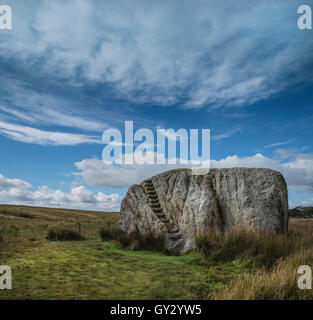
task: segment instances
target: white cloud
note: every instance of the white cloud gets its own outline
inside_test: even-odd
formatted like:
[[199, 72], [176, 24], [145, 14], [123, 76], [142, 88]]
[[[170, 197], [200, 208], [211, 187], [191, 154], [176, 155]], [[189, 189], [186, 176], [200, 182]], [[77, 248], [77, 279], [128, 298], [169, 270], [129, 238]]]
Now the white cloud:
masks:
[[[129, 1], [120, 0], [96, 1], [70, 0], [65, 2], [60, 0], [39, 2], [34, 0], [26, 3], [20, 2], [14, 4], [15, 26], [11, 33], [0, 35], [2, 55], [14, 57], [17, 61], [28, 64], [32, 69], [36, 64], [36, 72], [45, 74], [57, 79], [66, 79], [71, 83], [77, 85], [101, 83], [112, 85], [121, 96], [139, 102], [150, 102], [166, 105], [187, 101], [186, 106], [192, 108], [199, 108], [209, 104], [216, 107], [223, 106], [241, 106], [257, 102], [283, 90], [293, 82], [301, 82], [311, 76], [309, 70], [301, 71], [311, 60], [312, 39], [299, 32], [295, 26], [297, 16], [293, 4], [283, 0], [268, 3], [250, 0], [240, 0], [235, 2], [214, 0], [210, 1], [200, 0], [195, 2], [182, 0], [150, 2], [141, 0]], [[290, 76], [297, 73], [296, 77]]]
[[102, 132], [108, 125], [96, 119], [92, 119], [92, 115], [88, 114], [85, 108], [78, 103], [69, 101], [52, 95], [34, 91], [34, 90], [27, 88], [21, 82], [3, 79], [3, 85], [1, 89], [3, 90], [0, 108], [2, 118], [12, 120], [17, 120], [24, 123], [49, 126], [53, 125], [74, 128], [86, 131]]
[[313, 198], [312, 198], [308, 200], [298, 201], [289, 201], [289, 207], [292, 208], [298, 207], [300, 206], [304, 207], [313, 206]]
[[[276, 156], [280, 159], [285, 159], [296, 158], [299, 152], [299, 149], [297, 148], [289, 148], [287, 149], [278, 149], [274, 151], [275, 155]], [[301, 151], [303, 151], [302, 149]]]
[[85, 209], [109, 211], [118, 211], [120, 206], [121, 198], [118, 194], [106, 194], [99, 191], [96, 195], [82, 186], [73, 187], [69, 193], [64, 192], [60, 190], [54, 190], [46, 186], [42, 186], [32, 192], [32, 187], [28, 182], [18, 179], [9, 179], [0, 174], [0, 202], [7, 204], [26, 204], [40, 206], [46, 206], [70, 208]]
[[11, 179], [5, 178], [1, 173], [0, 175], [0, 188], [5, 188], [3, 189], [12, 188], [16, 188], [20, 189], [27, 190], [31, 189], [32, 187], [30, 184], [25, 181], [18, 179]]
[[[70, 192], [67, 193], [60, 190], [54, 190], [46, 186], [42, 186], [32, 192], [32, 187], [28, 182], [18, 179], [9, 179], [0, 174], [0, 202], [5, 203], [17, 203], [37, 205], [100, 210], [109, 211], [115, 211], [119, 210], [121, 200], [121, 196], [117, 194], [107, 194], [100, 192], [96, 194], [88, 190], [83, 186], [78, 184], [74, 184]], [[298, 154], [296, 158], [284, 163], [279, 160], [266, 157], [260, 153], [247, 157], [229, 156], [220, 160], [211, 160], [211, 168], [253, 167], [269, 168], [280, 171], [286, 179], [288, 187], [303, 192], [308, 192], [309, 194], [313, 192], [313, 154]], [[125, 165], [118, 167], [110, 165], [105, 165], [101, 160], [95, 159], [86, 159], [75, 164], [80, 171], [74, 173], [74, 175], [81, 176], [87, 184], [100, 187], [126, 188], [133, 184], [138, 183], [147, 178], [164, 171], [180, 167], [186, 167], [186, 165]], [[290, 206], [300, 205], [299, 201], [295, 202], [290, 198]], [[308, 204], [312, 200], [307, 200], [300, 204]]]
[[284, 145], [288, 144], [294, 141], [294, 139], [289, 139], [291, 140], [276, 143], [265, 146], [263, 147], [266, 148], [271, 148]]
[[220, 134], [216, 135], [214, 135], [212, 136], [212, 140], [215, 141], [217, 141], [228, 138], [242, 131], [239, 129], [235, 129], [230, 131]]
[[[81, 176], [87, 184], [97, 186], [104, 186], [116, 188], [126, 188], [133, 184], [139, 183], [145, 179], [151, 176], [167, 170], [182, 167], [188, 167], [185, 165], [139, 165], [138, 164], [117, 166], [109, 165], [105, 165], [102, 160], [96, 159], [87, 159], [74, 164], [80, 171], [73, 174]], [[313, 192], [313, 154], [298, 154], [297, 158], [285, 163], [279, 160], [266, 157], [260, 153], [247, 157], [229, 156], [220, 160], [211, 160], [211, 168], [218, 168], [244, 167], [265, 168], [269, 168], [279, 171], [285, 176], [288, 186], [304, 191]]]
[[[182, 158], [182, 164], [179, 164], [180, 159], [176, 159], [178, 164], [149, 164], [141, 165], [136, 163], [132, 165], [118, 165], [120, 166], [105, 164], [102, 160], [96, 159], [86, 159], [79, 162], [75, 162], [75, 166], [81, 171], [73, 174], [77, 176], [82, 176], [85, 182], [90, 185], [97, 186], [106, 186], [116, 188], [126, 188], [133, 184], [138, 183], [151, 176], [167, 170], [186, 167]], [[166, 160], [163, 155], [152, 152], [147, 152], [146, 158], [152, 160], [158, 159], [158, 163]], [[132, 156], [140, 161], [144, 158], [141, 153], [136, 151]]]
[[93, 136], [82, 134], [67, 133], [47, 131], [42, 130], [30, 127], [19, 125], [14, 124], [6, 122], [0, 120], [0, 133], [14, 140], [22, 142], [29, 143], [44, 145], [63, 146], [72, 146], [85, 143], [92, 144], [96, 144], [101, 143], [101, 137]]

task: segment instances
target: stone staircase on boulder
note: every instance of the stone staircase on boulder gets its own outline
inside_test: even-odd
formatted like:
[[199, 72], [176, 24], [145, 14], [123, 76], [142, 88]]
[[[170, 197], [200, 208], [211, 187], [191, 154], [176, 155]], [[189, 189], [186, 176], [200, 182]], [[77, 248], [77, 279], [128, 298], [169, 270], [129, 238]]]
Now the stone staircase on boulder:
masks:
[[166, 247], [171, 254], [179, 255], [184, 247], [185, 242], [181, 234], [180, 230], [170, 218], [164, 212], [159, 201], [157, 193], [151, 179], [144, 181], [144, 189], [147, 196], [149, 205], [153, 212], [157, 217], [161, 223], [165, 225], [167, 231], [167, 235], [166, 239], [167, 243]]

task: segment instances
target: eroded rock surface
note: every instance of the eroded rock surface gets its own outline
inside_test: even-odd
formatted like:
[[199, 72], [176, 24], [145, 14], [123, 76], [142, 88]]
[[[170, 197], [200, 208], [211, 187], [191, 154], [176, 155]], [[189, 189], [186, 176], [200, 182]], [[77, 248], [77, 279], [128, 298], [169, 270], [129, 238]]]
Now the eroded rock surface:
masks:
[[122, 202], [119, 218], [119, 223], [124, 231], [129, 232], [137, 230], [141, 233], [152, 233], [156, 235], [164, 234], [166, 238], [166, 246], [170, 253], [179, 255], [195, 247], [195, 237], [198, 232], [216, 229], [225, 232], [233, 227], [244, 227], [248, 228], [273, 231], [282, 233], [287, 232], [288, 224], [288, 196], [286, 183], [282, 175], [278, 172], [271, 169], [237, 168], [229, 169], [210, 169], [205, 175], [192, 175], [191, 169], [180, 169], [168, 171], [144, 181], [140, 184], [131, 186]]

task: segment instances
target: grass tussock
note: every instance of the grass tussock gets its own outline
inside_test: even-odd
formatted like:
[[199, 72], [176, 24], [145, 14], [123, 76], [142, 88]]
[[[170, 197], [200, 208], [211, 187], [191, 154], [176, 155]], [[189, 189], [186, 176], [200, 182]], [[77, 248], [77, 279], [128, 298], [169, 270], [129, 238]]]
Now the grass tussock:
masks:
[[229, 300], [233, 299], [248, 300], [313, 300], [313, 290], [300, 290], [298, 287], [298, 280], [299, 276], [297, 273], [298, 267], [304, 264], [311, 266], [313, 265], [313, 249], [306, 249], [295, 253], [288, 258], [279, 260], [272, 270], [261, 269], [256, 271], [255, 273], [245, 273], [239, 277], [228, 286], [221, 288], [212, 294], [208, 295], [207, 299], [223, 299]]
[[10, 212], [6, 210], [0, 210], [0, 214], [5, 216], [9, 216], [13, 217], [29, 219], [34, 219], [35, 217], [35, 216], [27, 212]]
[[232, 230], [224, 234], [217, 232], [210, 232], [197, 235], [196, 242], [197, 248], [200, 254], [205, 258], [213, 262], [219, 262], [223, 263], [233, 261], [237, 259], [242, 260], [248, 260], [255, 266], [260, 267], [271, 268], [278, 259], [288, 256], [294, 249], [295, 244], [292, 236], [288, 237], [267, 232], [258, 232], [243, 229], [239, 230]]
[[138, 250], [152, 250], [154, 251], [165, 252], [165, 238], [162, 236], [156, 236], [152, 233], [142, 234], [136, 231], [129, 233], [124, 232], [124, 231], [117, 227], [113, 228], [109, 225], [105, 226], [107, 227], [102, 227], [99, 231], [99, 235], [103, 241], [109, 241], [113, 240], [117, 242], [121, 248], [125, 249]]
[[46, 238], [47, 240], [52, 241], [80, 241], [85, 239], [79, 232], [68, 229], [58, 229], [60, 230], [54, 229], [50, 229]]
[[127, 234], [128, 233], [123, 233], [119, 236], [117, 240], [121, 247], [126, 249], [128, 248], [134, 250], [150, 250], [154, 251], [165, 252], [166, 251], [165, 246], [165, 238], [162, 236], [155, 236], [153, 233], [141, 234], [138, 232], [134, 231], [134, 232]]
[[313, 220], [298, 219], [291, 222], [289, 234], [283, 235], [278, 235], [273, 233], [255, 232], [244, 230], [233, 230], [226, 234], [210, 233], [199, 235], [197, 239], [197, 248], [201, 255], [207, 260], [218, 263], [224, 263], [229, 261], [240, 260], [251, 263], [252, 269], [243, 273], [233, 280], [227, 285], [222, 285], [216, 290], [207, 294], [207, 299], [226, 299], [255, 300], [286, 300], [313, 299], [313, 290], [300, 290], [297, 283], [300, 275], [297, 273], [299, 266], [304, 265], [313, 266]]
[[110, 223], [109, 225], [108, 223], [107, 225], [103, 227], [99, 230], [99, 234], [102, 240], [105, 241], [117, 240], [122, 236], [124, 232], [118, 227], [111, 227]]

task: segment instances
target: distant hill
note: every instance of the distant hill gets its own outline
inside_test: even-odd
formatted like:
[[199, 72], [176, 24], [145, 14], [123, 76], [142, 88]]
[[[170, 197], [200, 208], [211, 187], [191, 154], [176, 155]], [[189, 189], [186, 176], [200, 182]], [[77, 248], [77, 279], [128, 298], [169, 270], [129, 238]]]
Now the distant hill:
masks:
[[290, 217], [295, 218], [313, 218], [313, 208], [312, 206], [306, 207], [298, 206], [298, 207], [291, 209], [289, 209], [289, 211]]

